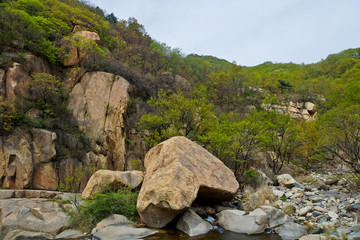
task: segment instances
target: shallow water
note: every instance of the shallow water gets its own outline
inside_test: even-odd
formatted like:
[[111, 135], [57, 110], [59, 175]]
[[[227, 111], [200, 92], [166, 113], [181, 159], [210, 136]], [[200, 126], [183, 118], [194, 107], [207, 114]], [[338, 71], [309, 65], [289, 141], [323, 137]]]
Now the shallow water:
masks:
[[155, 235], [145, 238], [143, 239], [150, 240], [281, 240], [281, 237], [275, 234], [263, 234], [253, 235], [241, 234], [228, 231], [224, 231], [221, 233], [217, 231], [214, 230], [209, 233], [208, 234], [196, 237], [190, 237], [186, 234], [178, 230], [176, 230], [170, 229], [172, 230], [168, 230], [164, 233], [159, 233]]

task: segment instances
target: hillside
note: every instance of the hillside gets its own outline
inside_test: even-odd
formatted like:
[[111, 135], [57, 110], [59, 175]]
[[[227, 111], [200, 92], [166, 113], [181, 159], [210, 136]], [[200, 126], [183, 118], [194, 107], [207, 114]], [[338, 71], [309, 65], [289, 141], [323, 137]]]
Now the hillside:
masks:
[[[245, 67], [212, 56], [184, 55], [180, 49], [174, 49], [151, 38], [143, 26], [136, 19], [120, 20], [112, 14], [106, 16], [101, 9], [76, 0], [20, 0], [16, 1], [2, 1], [0, 11], [1, 54], [0, 59], [1, 106], [0, 125], [2, 150], [1, 161], [4, 171], [0, 172], [1, 187], [34, 188], [73, 191], [82, 190], [94, 170], [101, 168], [122, 170], [127, 169], [143, 169], [143, 158], [149, 148], [173, 136], [183, 135], [199, 143], [227, 164], [236, 174], [240, 182], [245, 182], [251, 167], [268, 166], [262, 170], [273, 176], [297, 164], [299, 172], [324, 164], [330, 164], [340, 161], [348, 164], [355, 174], [359, 174], [358, 137], [352, 134], [360, 132], [360, 123], [357, 115], [360, 98], [360, 49], [348, 49], [313, 64], [276, 63], [268, 62], [252, 67]], [[11, 166], [13, 161], [22, 161], [22, 165]], [[77, 173], [80, 177], [76, 178], [70, 173]], [[22, 146], [17, 145], [18, 140], [23, 142]], [[47, 145], [41, 142], [48, 138]]]

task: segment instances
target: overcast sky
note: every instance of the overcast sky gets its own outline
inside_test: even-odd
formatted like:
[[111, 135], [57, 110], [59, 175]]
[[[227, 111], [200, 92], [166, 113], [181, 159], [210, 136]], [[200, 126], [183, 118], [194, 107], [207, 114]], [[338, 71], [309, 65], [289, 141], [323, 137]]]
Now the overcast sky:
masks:
[[152, 38], [165, 43], [173, 48], [179, 48], [186, 54], [195, 53], [201, 55], [211, 55], [231, 61], [236, 61], [238, 65], [253, 66], [267, 61], [278, 62], [313, 63], [325, 58], [330, 54], [339, 52], [346, 49], [360, 47], [360, 0], [90, 0], [93, 5], [98, 6], [109, 14], [113, 12], [118, 18], [123, 19], [134, 17], [144, 26], [147, 32]]

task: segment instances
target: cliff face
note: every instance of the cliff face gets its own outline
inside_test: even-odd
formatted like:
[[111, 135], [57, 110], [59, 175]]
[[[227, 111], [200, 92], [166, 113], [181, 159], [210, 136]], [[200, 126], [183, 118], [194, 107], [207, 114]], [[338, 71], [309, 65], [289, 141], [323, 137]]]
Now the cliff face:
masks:
[[[56, 70], [63, 77], [62, 81], [66, 82], [70, 90], [68, 106], [72, 120], [86, 139], [86, 147], [81, 141], [70, 134], [64, 132], [60, 129], [44, 129], [24, 126], [18, 127], [7, 136], [0, 137], [0, 186], [12, 188], [28, 188], [57, 190], [60, 183], [64, 185], [72, 183], [71, 190], [78, 191], [83, 189], [92, 172], [97, 168], [123, 170], [127, 167], [125, 163], [126, 147], [126, 135], [124, 118], [130, 98], [129, 93], [132, 87], [129, 82], [122, 77], [111, 73], [97, 71], [87, 72], [81, 68], [73, 66], [69, 68], [62, 67]], [[26, 54], [24, 62], [20, 63], [16, 62], [10, 67], [6, 69], [0, 69], [0, 99], [15, 104], [16, 102], [21, 104], [24, 99], [31, 97], [32, 92], [26, 87], [32, 80], [35, 73], [52, 73], [53, 71], [42, 58], [30, 54]], [[61, 149], [62, 145], [71, 147], [75, 153], [72, 157], [59, 155], [56, 149]], [[38, 109], [30, 109], [26, 114], [29, 119], [41, 119], [42, 111]], [[71, 60], [74, 64], [78, 63], [79, 58]], [[68, 57], [63, 64], [70, 62]], [[69, 49], [73, 52], [78, 52], [73, 49]], [[70, 54], [70, 58], [74, 57]]]

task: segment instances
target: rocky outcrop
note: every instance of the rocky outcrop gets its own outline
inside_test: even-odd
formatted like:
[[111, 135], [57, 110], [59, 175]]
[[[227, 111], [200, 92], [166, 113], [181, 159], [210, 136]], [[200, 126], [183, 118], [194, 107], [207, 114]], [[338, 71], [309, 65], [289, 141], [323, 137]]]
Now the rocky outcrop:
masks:
[[125, 154], [125, 148], [124, 115], [126, 111], [127, 105], [130, 100], [129, 94], [130, 84], [124, 78], [105, 72], [87, 72], [74, 87], [70, 93], [69, 108], [77, 121], [80, 129], [95, 143], [100, 148], [108, 150], [106, 160], [105, 167], [117, 170], [123, 170], [125, 162], [124, 158]]
[[229, 200], [233, 198], [239, 186], [232, 171], [225, 166], [221, 161], [197, 144], [184, 137], [174, 137], [159, 144], [153, 148], [146, 154], [144, 162], [146, 170], [143, 184], [138, 197], [137, 208], [143, 222], [150, 227], [164, 227], [178, 215], [190, 207], [194, 200], [212, 202]]
[[96, 193], [101, 192], [105, 186], [110, 185], [112, 189], [116, 190], [115, 189], [123, 186], [128, 187], [132, 189], [138, 187], [142, 183], [143, 179], [143, 173], [140, 171], [127, 171], [125, 172], [121, 171], [99, 170], [93, 174], [89, 180], [82, 194], [82, 198], [87, 198]]
[[170, 72], [163, 72], [158, 78], [159, 88], [164, 89], [170, 91], [170, 90], [176, 92], [174, 91], [190, 92], [191, 90], [191, 84], [183, 77], [179, 75], [175, 75]]
[[16, 188], [20, 189], [25, 188], [30, 188], [56, 190], [58, 185], [58, 178], [52, 161], [56, 154], [54, 142], [56, 138], [56, 134], [47, 130], [34, 128], [30, 130], [25, 130], [17, 127], [10, 136], [1, 138], [0, 141], [0, 185], [3, 187]]
[[[21, 100], [30, 95], [30, 93], [26, 87], [27, 84], [31, 81], [31, 77], [33, 73], [39, 73], [44, 72], [49, 73], [50, 71], [48, 66], [42, 58], [30, 54], [25, 55], [24, 63], [20, 64], [21, 63], [14, 62], [12, 67], [11, 67], [6, 70], [0, 70], [0, 97], [9, 101], [10, 102], [14, 102], [17, 100]], [[6, 55], [8, 53], [3, 53]]]
[[50, 202], [46, 199], [27, 199], [22, 198], [18, 199], [10, 199], [0, 200], [1, 222], [0, 227], [0, 239], [31, 239], [28, 234], [24, 235], [30, 238], [16, 238], [20, 233], [29, 232], [38, 236], [42, 235], [48, 237], [44, 239], [50, 239], [58, 234], [67, 224], [67, 217], [58, 203], [54, 202]]
[[287, 103], [273, 104], [263, 104], [262, 107], [263, 108], [267, 110], [273, 109], [275, 111], [279, 114], [289, 114], [292, 119], [303, 120], [307, 121], [309, 120], [313, 120], [317, 119], [317, 115], [316, 108], [315, 104], [311, 102], [297, 102], [295, 103], [291, 101]]
[[[71, 66], [79, 65], [82, 61], [84, 58], [86, 54], [88, 49], [80, 47], [81, 46], [85, 44], [86, 45], [94, 44], [94, 45], [100, 42], [100, 38], [98, 34], [96, 32], [84, 31], [77, 31], [71, 38], [69, 42], [65, 40], [63, 40], [63, 44], [64, 46], [68, 46], [67, 49], [67, 53], [65, 57], [63, 57], [63, 65], [68, 67]], [[82, 44], [74, 44], [74, 42], [82, 42]]]

